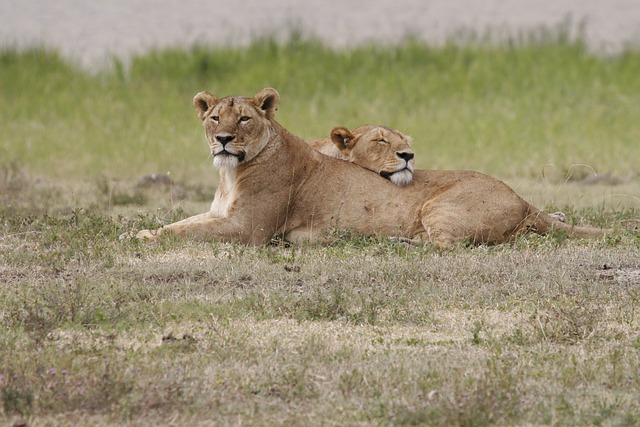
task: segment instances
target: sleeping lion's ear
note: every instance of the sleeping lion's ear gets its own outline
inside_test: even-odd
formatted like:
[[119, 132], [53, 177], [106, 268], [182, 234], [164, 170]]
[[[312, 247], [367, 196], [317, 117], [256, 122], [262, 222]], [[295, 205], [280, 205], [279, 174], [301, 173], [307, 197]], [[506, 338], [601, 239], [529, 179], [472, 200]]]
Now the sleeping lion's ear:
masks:
[[208, 92], [204, 91], [199, 93], [194, 97], [193, 102], [194, 108], [195, 108], [200, 119], [204, 120], [209, 109], [216, 105], [219, 100], [215, 96]]
[[337, 127], [332, 130], [330, 136], [332, 141], [338, 148], [343, 155], [348, 156], [350, 152], [353, 148], [353, 142], [355, 137], [347, 128], [341, 127]]
[[275, 89], [271, 88], [264, 88], [254, 96], [254, 102], [260, 109], [264, 111], [268, 119], [272, 119], [280, 103], [280, 98], [278, 93]]

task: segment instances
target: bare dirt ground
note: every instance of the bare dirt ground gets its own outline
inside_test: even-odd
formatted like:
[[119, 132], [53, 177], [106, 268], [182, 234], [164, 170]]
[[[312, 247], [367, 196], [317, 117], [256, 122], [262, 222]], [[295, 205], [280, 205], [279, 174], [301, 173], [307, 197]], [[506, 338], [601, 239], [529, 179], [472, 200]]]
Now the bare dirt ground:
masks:
[[261, 35], [287, 36], [294, 28], [317, 37], [332, 46], [343, 47], [365, 42], [394, 43], [409, 35], [435, 44], [467, 32], [483, 35], [490, 31], [494, 38], [502, 38], [524, 32], [567, 25], [571, 35], [576, 35], [583, 28], [583, 37], [593, 51], [615, 53], [628, 46], [640, 47], [640, 1], [636, 0], [405, 0], [394, 1], [382, 0], [359, 1], [353, 0], [245, 0], [241, 2], [188, 0], [172, 1], [140, 0], [112, 0], [104, 2], [79, 0], [1, 0], [0, 5], [0, 46], [19, 46], [43, 45], [58, 48], [65, 56], [73, 58], [88, 67], [97, 67], [113, 54], [123, 58], [150, 48], [200, 43], [242, 45]]

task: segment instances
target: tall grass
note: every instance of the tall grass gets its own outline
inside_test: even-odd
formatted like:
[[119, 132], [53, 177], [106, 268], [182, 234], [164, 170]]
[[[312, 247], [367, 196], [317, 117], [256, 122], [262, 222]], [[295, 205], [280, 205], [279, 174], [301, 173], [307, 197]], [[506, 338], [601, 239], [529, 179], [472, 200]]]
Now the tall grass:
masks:
[[586, 164], [598, 172], [610, 172], [624, 176], [637, 176], [640, 153], [640, 54], [634, 51], [607, 58], [590, 55], [582, 44], [557, 37], [511, 46], [455, 46], [432, 47], [410, 40], [398, 46], [365, 46], [336, 52], [314, 41], [293, 37], [285, 44], [269, 39], [259, 40], [245, 48], [195, 47], [155, 51], [134, 58], [125, 66], [115, 58], [111, 68], [93, 72], [83, 71], [51, 51], [39, 49], [18, 52], [10, 49], [0, 53], [0, 148], [3, 162], [16, 161], [33, 173], [54, 178], [83, 179], [94, 176], [136, 177], [144, 173], [169, 171], [187, 179], [212, 175], [200, 126], [191, 106], [192, 96], [204, 89], [219, 95], [251, 95], [264, 86], [276, 87], [283, 100], [277, 119], [289, 129], [306, 138], [323, 137], [336, 125], [354, 127], [364, 123], [381, 123], [401, 129], [414, 137], [419, 168], [464, 168], [482, 170], [503, 177], [538, 177], [546, 164], [565, 171], [578, 164]]

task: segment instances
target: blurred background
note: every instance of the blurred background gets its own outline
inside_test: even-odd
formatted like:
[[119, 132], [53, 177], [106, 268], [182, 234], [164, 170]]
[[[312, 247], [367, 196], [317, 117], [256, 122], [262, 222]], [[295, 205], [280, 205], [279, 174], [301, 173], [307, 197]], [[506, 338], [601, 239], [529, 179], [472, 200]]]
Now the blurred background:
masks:
[[304, 0], [270, 0], [216, 1], [182, 0], [178, 1], [130, 0], [90, 1], [82, 0], [1, 0], [0, 5], [0, 44], [16, 46], [43, 45], [57, 48], [67, 56], [78, 60], [85, 66], [91, 67], [101, 64], [112, 54], [124, 56], [154, 48], [200, 43], [241, 46], [260, 36], [288, 37], [293, 28], [318, 38], [332, 47], [342, 47], [369, 42], [389, 44], [398, 42], [408, 35], [435, 45], [454, 38], [486, 36], [499, 39], [564, 25], [573, 36], [580, 32], [591, 50], [607, 53], [618, 53], [627, 45], [638, 45], [640, 38], [640, 2], [636, 0], [411, 0]]
[[219, 95], [252, 95], [267, 85], [279, 90], [282, 101], [276, 120], [306, 140], [326, 137], [334, 126], [356, 127], [368, 123], [395, 127], [412, 136], [419, 169], [475, 169], [501, 178], [534, 204], [551, 209], [567, 206], [614, 209], [640, 206], [640, 0], [468, 0], [351, 0], [193, 1], [112, 0], [105, 2], [81, 0], [0, 0], [0, 201], [6, 205], [120, 206], [141, 205], [157, 206], [159, 202], [149, 196], [148, 185], [171, 183], [162, 195], [169, 210], [180, 200], [200, 202], [194, 213], [210, 204], [217, 180], [191, 100], [198, 91], [207, 90]]

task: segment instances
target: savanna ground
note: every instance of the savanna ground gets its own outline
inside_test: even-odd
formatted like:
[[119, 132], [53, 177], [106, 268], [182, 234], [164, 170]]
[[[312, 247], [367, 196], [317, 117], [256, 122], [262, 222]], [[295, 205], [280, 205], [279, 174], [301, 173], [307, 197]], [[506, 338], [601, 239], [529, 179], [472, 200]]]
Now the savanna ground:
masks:
[[[510, 45], [432, 48], [410, 40], [396, 47], [362, 47], [340, 52], [294, 36], [284, 45], [267, 39], [237, 50], [201, 47], [158, 51], [134, 58], [127, 67], [115, 59], [111, 68], [88, 74], [47, 50], [0, 52], [0, 412], [3, 424], [56, 425], [273, 425], [636, 425], [640, 423], [640, 184], [640, 53], [630, 52], [606, 58], [589, 55], [581, 43], [545, 33]], [[502, 178], [540, 208], [565, 211], [569, 222], [615, 228], [616, 235], [597, 241], [568, 241], [563, 234], [519, 238], [512, 244], [445, 251], [390, 243], [387, 239], [339, 233], [325, 246], [274, 244], [266, 247], [162, 239], [154, 243], [118, 240], [118, 235], [207, 210], [217, 179], [190, 99], [198, 92], [251, 95], [267, 85], [277, 88], [283, 100], [276, 118], [291, 131], [309, 139], [327, 135], [332, 126], [380, 122], [412, 134], [419, 168], [477, 169]]]

